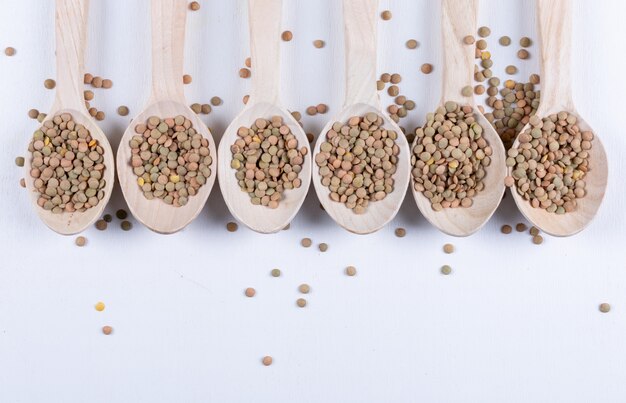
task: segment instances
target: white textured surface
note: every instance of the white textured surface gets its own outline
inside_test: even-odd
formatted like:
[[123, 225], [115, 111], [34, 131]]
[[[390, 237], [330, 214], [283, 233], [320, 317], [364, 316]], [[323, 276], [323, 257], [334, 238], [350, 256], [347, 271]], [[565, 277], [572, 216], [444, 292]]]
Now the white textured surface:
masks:
[[[42, 87], [43, 79], [54, 76], [53, 1], [1, 0], [0, 48], [13, 45], [18, 51], [13, 59], [0, 54], [0, 112], [3, 122], [0, 164], [0, 402], [602, 402], [626, 402], [626, 280], [624, 163], [626, 136], [622, 127], [626, 45], [625, 2], [576, 0], [574, 46], [575, 97], [580, 111], [604, 141], [610, 163], [609, 189], [599, 216], [585, 232], [568, 239], [548, 238], [542, 246], [533, 246], [528, 234], [501, 235], [499, 229], [503, 223], [515, 224], [521, 218], [509, 197], [484, 229], [468, 239], [452, 239], [437, 232], [419, 214], [409, 194], [395, 222], [375, 235], [356, 237], [337, 227], [319, 207], [313, 190], [290, 230], [266, 237], [244, 229], [228, 234], [223, 226], [231, 219], [216, 185], [203, 214], [181, 234], [161, 237], [137, 225], [130, 233], [121, 232], [117, 219], [107, 232], [87, 231], [88, 246], [75, 248], [74, 239], [57, 236], [39, 222], [18, 182], [22, 172], [13, 165], [14, 156], [24, 154], [27, 140], [36, 123], [25, 116], [31, 106], [46, 111], [54, 95]], [[113, 79], [113, 90], [97, 90], [94, 104], [108, 114], [103, 126], [115, 149], [130, 118], [117, 117], [114, 109], [125, 103], [135, 115], [147, 100], [149, 80], [149, 1], [93, 0], [87, 64], [89, 72]], [[336, 0], [285, 0], [284, 27], [294, 32], [294, 41], [283, 44], [283, 100], [288, 107], [303, 112], [306, 106], [323, 102], [330, 105], [330, 114], [305, 119], [305, 129], [315, 132], [339, 110], [343, 89], [343, 45], [340, 1]], [[218, 138], [239, 109], [250, 82], [237, 77], [248, 51], [246, 3], [242, 1], [201, 0], [201, 10], [188, 16], [186, 71], [195, 79], [186, 89], [190, 102], [206, 102], [216, 94], [226, 102], [205, 118]], [[394, 19], [380, 23], [379, 70], [403, 73], [402, 92], [419, 105], [403, 125], [412, 130], [438, 101], [440, 85], [438, 4], [437, 0], [387, 0], [380, 7], [392, 9]], [[523, 64], [513, 58], [517, 47], [502, 48], [495, 44], [500, 35], [536, 37], [533, 0], [483, 0], [479, 23], [492, 27], [490, 42], [498, 75], [512, 61], [521, 67], [520, 78], [538, 70], [537, 45], [530, 48], [534, 58]], [[313, 287], [305, 309], [296, 308], [297, 286], [304, 281]], [[303, 236], [331, 245], [327, 253], [298, 246]], [[419, 66], [428, 60], [436, 66], [432, 76], [419, 74]], [[440, 249], [445, 242], [454, 242], [458, 253], [445, 256]], [[108, 210], [125, 207], [118, 188]], [[356, 265], [359, 274], [352, 279], [342, 274], [346, 265]], [[420, 40], [420, 47], [412, 52], [403, 46], [410, 37]], [[453, 266], [453, 274], [445, 278], [438, 270], [443, 263]], [[258, 289], [256, 298], [245, 298], [242, 291], [250, 285]], [[105, 324], [115, 327], [114, 334], [105, 338], [99, 330]], [[406, 238], [394, 238], [393, 229], [400, 226], [407, 228]], [[319, 37], [328, 43], [323, 50], [314, 49], [311, 42]], [[272, 367], [261, 366], [260, 359], [268, 354], [275, 358]], [[610, 314], [598, 313], [600, 302], [612, 303]], [[268, 274], [273, 267], [280, 267], [284, 275], [276, 280]], [[97, 313], [92, 306], [101, 299], [108, 307]]]

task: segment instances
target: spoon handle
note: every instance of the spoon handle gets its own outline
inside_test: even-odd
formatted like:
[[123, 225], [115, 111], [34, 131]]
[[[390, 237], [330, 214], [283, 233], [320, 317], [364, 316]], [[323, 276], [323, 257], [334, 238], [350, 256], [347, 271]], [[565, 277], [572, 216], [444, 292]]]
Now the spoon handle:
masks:
[[363, 103], [379, 108], [380, 104], [376, 86], [377, 52], [377, 25], [376, 16], [378, 8], [378, 0], [344, 0], [343, 4], [346, 59], [346, 81], [345, 106]]
[[89, 4], [89, 0], [56, 0], [56, 52], [57, 84], [55, 104], [52, 110], [67, 109], [72, 109], [83, 112], [86, 108], [83, 100], [84, 62], [84, 55], [86, 43], [86, 32]]
[[443, 63], [443, 73], [442, 102], [453, 101], [464, 104], [474, 105], [474, 96], [466, 97], [461, 94], [463, 87], [473, 85], [475, 46], [464, 43], [464, 37], [469, 36], [474, 36], [476, 32], [478, 4], [478, 0], [442, 0], [442, 19]]
[[262, 102], [275, 105], [279, 102], [280, 84], [280, 43], [282, 8], [282, 0], [249, 0], [249, 17], [251, 60], [253, 70], [251, 95], [249, 104]]
[[185, 31], [187, 11], [187, 0], [151, 0], [152, 42], [152, 102], [171, 100], [184, 103], [183, 70]]
[[571, 59], [572, 5], [571, 0], [537, 0], [537, 9], [541, 50], [542, 69], [541, 82], [541, 105], [538, 112], [540, 117], [545, 108], [573, 111], [573, 102], [571, 88], [571, 78], [570, 67]]

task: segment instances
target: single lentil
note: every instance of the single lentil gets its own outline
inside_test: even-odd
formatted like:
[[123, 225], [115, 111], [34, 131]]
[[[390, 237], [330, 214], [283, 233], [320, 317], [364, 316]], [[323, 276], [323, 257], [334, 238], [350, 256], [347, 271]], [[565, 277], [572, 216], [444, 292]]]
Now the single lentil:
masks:
[[299, 292], [303, 294], [308, 294], [310, 291], [310, 286], [307, 284], [301, 284], [298, 288]]
[[529, 58], [530, 56], [529, 52], [525, 49], [520, 49], [517, 53], [518, 58], [524, 60]]
[[599, 306], [599, 308], [600, 312], [604, 313], [608, 313], [609, 312], [611, 308], [610, 304], [606, 303], [601, 303]]
[[192, 81], [192, 76], [187, 74], [183, 75], [183, 83], [186, 84], [190, 84]]
[[446, 254], [450, 254], [454, 252], [454, 245], [448, 243], [444, 245], [443, 250]]
[[355, 267], [353, 266], [348, 266], [346, 269], [346, 275], [351, 276], [352, 276], [356, 275], [357, 271]]
[[432, 73], [433, 69], [433, 65], [429, 63], [423, 63], [420, 69], [423, 74], [428, 74]]
[[303, 308], [307, 305], [307, 303], [306, 299], [302, 298], [300, 298], [296, 300], [298, 307]]
[[222, 99], [220, 97], [216, 96], [213, 96], [210, 101], [211, 105], [216, 106], [218, 106], [222, 104]]
[[512, 231], [512, 227], [509, 225], [503, 225], [501, 228], [501, 232], [504, 234], [510, 234]]
[[78, 236], [75, 240], [75, 244], [80, 247], [82, 247], [86, 245], [86, 238], [83, 236]]
[[516, 228], [515, 226], [517, 232], [524, 232], [528, 229], [527, 228], [526, 224], [522, 223], [520, 223], [516, 224]]
[[520, 40], [520, 46], [524, 48], [528, 48], [529, 47], [532, 45], [532, 41], [530, 38], [526, 37], [522, 37]]
[[19, 167], [23, 167], [25, 163], [25, 161], [24, 157], [19, 156], [15, 158], [15, 164]]
[[324, 47], [325, 46], [325, 42], [322, 40], [321, 40], [317, 39], [319, 40], [314, 40], [313, 43], [314, 47], [320, 49]]
[[276, 268], [271, 270], [271, 276], [274, 277], [279, 277], [281, 274], [281, 270]]
[[381, 14], [381, 18], [386, 21], [390, 20], [392, 18], [392, 14], [391, 11], [387, 10], [384, 10]]
[[301, 241], [301, 246], [305, 247], [306, 248], [310, 247], [312, 244], [312, 240], [309, 238], [303, 238]]
[[511, 43], [511, 38], [507, 36], [502, 36], [499, 40], [500, 45], [503, 46], [509, 46]]
[[112, 334], [113, 330], [113, 328], [112, 327], [107, 325], [102, 328], [102, 331], [104, 335], [108, 335]]
[[196, 1], [192, 1], [189, 5], [190, 10], [195, 11], [199, 10], [200, 8], [200, 4]]
[[475, 39], [473, 35], [468, 35], [463, 38], [463, 40], [464, 44], [469, 45], [471, 45], [475, 43]]
[[265, 356], [264, 358], [263, 356], [262, 362], [264, 366], [270, 366], [273, 362], [273, 358], [270, 356]]
[[238, 229], [238, 224], [235, 222], [229, 222], [226, 224], [226, 228], [228, 232], [236, 232]]
[[105, 304], [102, 302], [100, 301], [96, 303], [94, 307], [95, 307], [96, 311], [102, 312], [105, 308]]
[[44, 87], [47, 89], [53, 89], [56, 87], [56, 83], [55, 80], [51, 79], [46, 79], [44, 82]]
[[126, 220], [121, 222], [121, 229], [125, 231], [130, 231], [132, 228], [132, 223], [130, 221], [126, 221]]
[[537, 235], [533, 237], [532, 240], [534, 244], [539, 245], [543, 243], [543, 237], [541, 235]]
[[483, 26], [478, 29], [478, 33], [480, 37], [484, 38], [488, 37], [491, 33], [491, 29], [485, 26]]
[[287, 42], [292, 40], [293, 38], [293, 33], [290, 31], [284, 31], [281, 35], [282, 40]]
[[447, 275], [451, 274], [452, 269], [451, 268], [449, 265], [445, 265], [441, 267], [441, 273], [445, 275]]
[[406, 235], [406, 230], [403, 228], [396, 228], [394, 232], [396, 237], [402, 238], [403, 237]]
[[36, 109], [30, 109], [28, 113], [29, 118], [33, 119], [37, 119], [37, 118], [39, 115], [39, 111]]
[[106, 214], [103, 216], [103, 220], [108, 223], [112, 222], [112, 216], [110, 214]]
[[5, 55], [10, 57], [15, 55], [16, 53], [16, 52], [15, 48], [11, 47], [7, 47], [6, 49], [5, 47]]
[[250, 298], [255, 296], [256, 292], [254, 288], [250, 287], [249, 287], [245, 289], [245, 296]]
[[97, 230], [103, 231], [107, 229], [108, 225], [108, 224], [105, 220], [101, 219], [97, 221], [96, 220], [95, 226]]
[[127, 116], [129, 113], [129, 108], [126, 106], [119, 106], [117, 109], [117, 113], [121, 116]]
[[406, 47], [409, 49], [416, 49], [418, 46], [418, 42], [414, 39], [408, 39], [406, 43]]

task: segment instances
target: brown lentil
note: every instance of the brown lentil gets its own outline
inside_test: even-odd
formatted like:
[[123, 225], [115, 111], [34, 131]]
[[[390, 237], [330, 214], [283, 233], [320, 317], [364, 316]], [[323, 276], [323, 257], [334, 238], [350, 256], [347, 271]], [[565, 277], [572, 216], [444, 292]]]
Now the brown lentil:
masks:
[[500, 45], [503, 46], [509, 46], [511, 43], [511, 38], [507, 36], [502, 36], [499, 40]]
[[299, 292], [303, 294], [308, 294], [310, 291], [310, 286], [307, 284], [301, 284], [298, 288]]
[[356, 214], [363, 214], [370, 202], [382, 200], [393, 191], [394, 182], [393, 175], [396, 171], [399, 149], [396, 140], [398, 135], [395, 131], [383, 129], [383, 118], [375, 113], [369, 113], [364, 116], [355, 116], [350, 118], [347, 123], [335, 122], [326, 134], [325, 141], [320, 145], [320, 150], [315, 157], [315, 161], [318, 167], [322, 185], [328, 188], [330, 192], [329, 196], [332, 201], [343, 203]]
[[537, 235], [533, 237], [532, 240], [534, 244], [539, 245], [543, 243], [543, 237], [541, 235]]
[[454, 251], [454, 245], [448, 243], [444, 245], [443, 250], [446, 254], [452, 254]]
[[517, 232], [524, 232], [528, 229], [527, 228], [526, 224], [522, 223], [520, 223], [516, 224], [516, 228], [515, 226]]
[[44, 87], [47, 89], [53, 89], [56, 87], [56, 83], [55, 80], [51, 79], [46, 79], [44, 82]]
[[416, 130], [416, 139], [411, 160], [414, 189], [430, 200], [433, 210], [439, 211], [444, 208], [469, 207], [473, 204], [473, 197], [484, 188], [485, 168], [490, 165], [492, 149], [482, 136], [483, 128], [477, 123], [471, 106], [461, 106], [454, 102], [446, 102], [444, 106], [427, 115], [427, 125]]
[[517, 53], [518, 58], [522, 59], [523, 60], [528, 59], [530, 55], [528, 51], [524, 49], [520, 49]]
[[512, 231], [512, 227], [509, 225], [503, 225], [501, 228], [501, 232], [504, 234], [510, 234]]
[[326, 252], [328, 249], [328, 245], [325, 243], [320, 243], [318, 247], [321, 252]]
[[105, 335], [109, 335], [113, 332], [113, 328], [110, 326], [104, 326], [102, 329], [103, 334]]
[[245, 296], [250, 298], [255, 296], [256, 292], [254, 288], [249, 287], [245, 289]]
[[535, 236], [539, 235], [539, 229], [537, 227], [533, 226], [532, 226], [529, 231], [529, 232], [531, 236]]
[[189, 5], [190, 10], [195, 11], [199, 10], [200, 8], [200, 4], [196, 1], [192, 1]]
[[529, 47], [532, 45], [532, 41], [530, 38], [526, 37], [522, 37], [520, 40], [520, 46], [524, 48], [528, 48]]
[[302, 298], [298, 298], [296, 302], [298, 307], [303, 308], [307, 305], [307, 303], [306, 299]]
[[478, 33], [480, 37], [484, 38], [488, 37], [491, 33], [491, 31], [488, 27], [484, 26], [483, 26], [478, 29]]
[[468, 35], [463, 38], [463, 40], [464, 44], [469, 45], [471, 45], [475, 43], [475, 39], [474, 36], [470, 35]]
[[15, 162], [16, 166], [21, 167], [23, 167], [25, 163], [25, 161], [24, 157], [19, 156], [15, 158]]
[[96, 220], [95, 226], [97, 230], [103, 231], [107, 229], [108, 225], [108, 224], [105, 220], [101, 219], [97, 221]]
[[348, 266], [346, 269], [346, 275], [351, 276], [352, 276], [356, 275], [357, 271], [355, 267], [353, 266]]
[[406, 235], [406, 230], [403, 228], [396, 228], [394, 232], [396, 237], [402, 238], [403, 237]]
[[226, 224], [226, 228], [228, 232], [236, 232], [238, 229], [238, 224], [234, 222], [229, 222]]
[[135, 134], [131, 139], [129, 143], [132, 155], [129, 162], [137, 179], [137, 184], [143, 193], [144, 197], [149, 200], [159, 198], [167, 204], [177, 207], [186, 205], [190, 197], [196, 195], [212, 174], [211, 166], [213, 161], [210, 153], [208, 140], [194, 129], [191, 121], [180, 114], [176, 117], [163, 119], [155, 116], [150, 117], [145, 123], [140, 123], [135, 126]]
[[314, 47], [320, 49], [324, 47], [325, 46], [325, 42], [322, 40], [318, 40], [320, 39], [313, 41], [313, 43]]
[[187, 74], [183, 75], [183, 83], [186, 84], [190, 84], [192, 81], [192, 76]]
[[293, 38], [293, 33], [290, 31], [284, 31], [281, 35], [282, 40], [285, 41], [291, 41]]
[[242, 78], [246, 79], [250, 77], [251, 75], [251, 71], [247, 68], [241, 68], [239, 71], [239, 76]]
[[433, 65], [429, 63], [423, 63], [421, 67], [421, 72], [424, 74], [428, 74], [432, 73], [433, 69]]
[[610, 304], [606, 303], [601, 303], [599, 306], [599, 308], [600, 312], [604, 313], [608, 313], [609, 312], [611, 308]]
[[264, 366], [270, 366], [273, 362], [273, 358], [270, 356], [265, 356], [264, 358], [263, 356], [262, 362]]
[[416, 49], [418, 46], [418, 42], [414, 39], [408, 39], [406, 43], [406, 47], [409, 49]]
[[106, 214], [103, 216], [103, 220], [108, 223], [112, 222], [112, 216], [110, 214]]
[[5, 47], [5, 55], [10, 57], [15, 55], [16, 53], [16, 52], [15, 48], [11, 47], [7, 47], [6, 49]]
[[222, 104], [222, 99], [220, 97], [216, 96], [213, 96], [210, 101], [211, 105], [216, 106], [218, 106]]
[[75, 239], [75, 243], [78, 247], [82, 247], [86, 245], [86, 238], [83, 236], [79, 236]]
[[39, 111], [36, 109], [30, 109], [28, 113], [29, 118], [33, 119], [37, 119], [37, 118], [39, 115]]
[[117, 113], [121, 116], [127, 116], [129, 113], [129, 108], [126, 106], [119, 106], [117, 110]]
[[391, 11], [387, 10], [384, 10], [381, 14], [381, 18], [386, 21], [390, 20], [392, 18], [392, 14]]
[[259, 117], [250, 127], [240, 127], [238, 131], [238, 138], [231, 147], [232, 158], [230, 167], [236, 171], [235, 175], [242, 191], [248, 192], [252, 204], [266, 206], [273, 209], [278, 207], [284, 191], [301, 187], [302, 181], [299, 177], [308, 149], [304, 146], [298, 149], [298, 142], [291, 130], [283, 121], [282, 117], [275, 116], [268, 120]]
[[132, 224], [130, 221], [126, 221], [126, 220], [121, 222], [121, 229], [124, 231], [130, 231], [132, 228]]
[[104, 162], [104, 150], [83, 125], [77, 124], [68, 112], [54, 116], [52, 120], [47, 120], [34, 134], [29, 146], [29, 151], [32, 157], [30, 174], [34, 182], [34, 186], [39, 194], [37, 204], [44, 209], [56, 214], [64, 212], [84, 211], [98, 204], [104, 198], [106, 182], [103, 178], [105, 169]]

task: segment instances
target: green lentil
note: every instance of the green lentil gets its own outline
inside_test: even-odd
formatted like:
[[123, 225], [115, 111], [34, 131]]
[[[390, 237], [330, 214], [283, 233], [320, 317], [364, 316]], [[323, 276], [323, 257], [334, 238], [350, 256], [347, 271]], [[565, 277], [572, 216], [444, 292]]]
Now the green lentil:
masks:
[[19, 156], [15, 158], [15, 164], [19, 167], [23, 167], [25, 163], [25, 161], [24, 157], [20, 156]]
[[132, 228], [132, 223], [128, 221], [122, 221], [121, 225], [121, 229], [125, 231], [130, 231]]
[[447, 275], [451, 274], [452, 269], [451, 268], [449, 265], [445, 265], [441, 267], [441, 273], [445, 275]]
[[522, 37], [520, 40], [520, 46], [524, 47], [522, 48], [527, 48], [531, 46], [532, 45], [532, 41], [530, 38], [526, 37]]
[[113, 222], [112, 221], [112, 216], [110, 214], [106, 214], [103, 216], [103, 220], [107, 223]]
[[281, 274], [281, 270], [276, 268], [271, 270], [271, 276], [274, 277], [279, 277]]
[[500, 45], [503, 46], [509, 46], [511, 43], [511, 38], [507, 36], [502, 36], [499, 40]]
[[118, 209], [115, 214], [118, 219], [123, 220], [127, 218], [128, 216], [128, 214], [126, 210], [122, 209]]
[[478, 29], [478, 33], [480, 37], [484, 38], [488, 37], [491, 33], [491, 31], [488, 27], [484, 26]]

